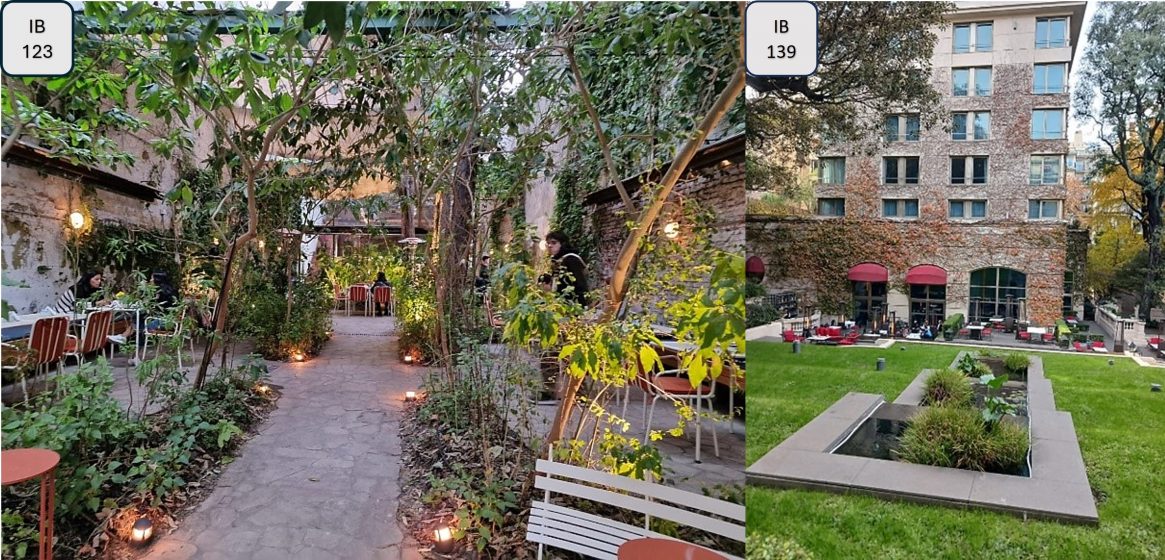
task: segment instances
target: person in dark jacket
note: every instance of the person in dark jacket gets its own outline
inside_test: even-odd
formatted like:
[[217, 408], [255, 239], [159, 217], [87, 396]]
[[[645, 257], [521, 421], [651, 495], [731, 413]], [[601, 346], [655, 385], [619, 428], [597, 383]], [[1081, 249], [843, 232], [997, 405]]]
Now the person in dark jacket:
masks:
[[[75, 312], [76, 302], [83, 300], [88, 300], [98, 293], [102, 285], [103, 280], [103, 276], [101, 272], [90, 272], [83, 275], [77, 283], [66, 290], [59, 297], [55, 308], [61, 313], [73, 314]], [[100, 306], [107, 302], [96, 302]]]
[[549, 281], [552, 289], [567, 298], [577, 302], [584, 307], [588, 305], [587, 296], [588, 288], [586, 264], [573, 248], [565, 234], [560, 231], [551, 231], [546, 238], [547, 246], [552, 262], [552, 269]]
[[[391, 287], [391, 284], [387, 281], [385, 273], [382, 271], [379, 272], [375, 281], [372, 285], [372, 290], [378, 287]], [[389, 302], [381, 303], [376, 303], [374, 299], [375, 311], [375, 316], [385, 316], [389, 315]]]

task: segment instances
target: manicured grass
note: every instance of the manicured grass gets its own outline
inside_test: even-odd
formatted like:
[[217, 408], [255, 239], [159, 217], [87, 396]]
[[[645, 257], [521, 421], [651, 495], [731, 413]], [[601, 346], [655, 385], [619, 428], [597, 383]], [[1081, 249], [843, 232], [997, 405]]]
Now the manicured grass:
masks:
[[[1125, 558], [1165, 558], [1165, 393], [1150, 393], [1150, 383], [1165, 383], [1165, 368], [1142, 368], [1130, 359], [1117, 359], [1113, 367], [1102, 357], [1038, 353], [1052, 382], [1058, 410], [1071, 411], [1094, 493], [1099, 496], [1100, 528], [1065, 525], [1053, 522], [1027, 521], [1009, 515], [890, 501], [864, 496], [753, 487], [747, 489], [748, 530], [794, 541], [820, 558], [1085, 558], [1091, 560]], [[750, 342], [747, 461], [750, 465], [848, 392], [882, 393], [892, 401], [922, 369], [948, 366], [960, 348], [916, 343], [888, 349], [803, 346], [801, 355], [793, 355], [788, 344]], [[887, 370], [875, 372], [876, 358], [887, 357]]]

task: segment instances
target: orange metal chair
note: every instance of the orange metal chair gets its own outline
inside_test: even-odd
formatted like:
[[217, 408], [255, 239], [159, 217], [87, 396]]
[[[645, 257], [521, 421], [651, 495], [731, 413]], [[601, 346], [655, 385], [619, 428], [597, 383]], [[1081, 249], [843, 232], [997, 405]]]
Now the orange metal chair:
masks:
[[364, 315], [368, 315], [368, 295], [369, 291], [367, 286], [363, 285], [354, 285], [349, 287], [347, 292], [346, 313], [350, 316], [352, 312], [352, 307], [354, 303], [359, 304], [363, 304], [364, 308]]
[[[38, 319], [34, 324], [30, 334], [28, 348], [34, 352], [34, 359], [35, 375], [40, 375], [43, 367], [46, 374], [51, 363], [57, 363], [58, 371], [60, 371], [65, 350], [65, 344], [68, 328], [68, 318], [63, 316]], [[21, 385], [22, 391], [27, 401], [28, 395], [26, 377], [21, 377]], [[17, 366], [4, 366], [5, 370], [15, 370]], [[5, 344], [5, 346], [17, 348], [13, 345]]]
[[372, 289], [374, 310], [378, 310], [379, 306], [383, 305], [389, 315], [394, 315], [391, 286], [377, 286]]
[[90, 312], [79, 337], [67, 335], [64, 355], [75, 357], [79, 363], [84, 355], [104, 349], [109, 345], [108, 337], [111, 333], [113, 313], [109, 310]]
[[[640, 365], [640, 374], [637, 380], [638, 385], [644, 391], [645, 424], [644, 443], [648, 442], [655, 405], [660, 398], [695, 402], [695, 422], [696, 426], [695, 445], [695, 461], [700, 463], [701, 435], [702, 431], [701, 410], [705, 401], [710, 412], [715, 394], [716, 383], [711, 379], [707, 379], [697, 387], [692, 387], [684, 369], [666, 369], [647, 376]], [[714, 425], [712, 431], [715, 457], [719, 457], [718, 437]], [[647, 401], [648, 395], [653, 396], [649, 407]]]

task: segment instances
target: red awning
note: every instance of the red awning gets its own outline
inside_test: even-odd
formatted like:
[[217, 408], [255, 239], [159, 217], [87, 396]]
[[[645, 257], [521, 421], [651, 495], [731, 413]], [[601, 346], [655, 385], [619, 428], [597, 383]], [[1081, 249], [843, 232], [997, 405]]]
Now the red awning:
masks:
[[758, 256], [750, 256], [746, 262], [746, 274], [763, 276], [765, 272], [765, 266], [763, 260]]
[[887, 282], [888, 278], [888, 270], [883, 266], [875, 263], [867, 262], [856, 265], [849, 270], [848, 275], [849, 280], [860, 282]]
[[933, 265], [919, 265], [909, 269], [906, 275], [906, 283], [912, 285], [947, 285], [947, 274], [944, 269]]

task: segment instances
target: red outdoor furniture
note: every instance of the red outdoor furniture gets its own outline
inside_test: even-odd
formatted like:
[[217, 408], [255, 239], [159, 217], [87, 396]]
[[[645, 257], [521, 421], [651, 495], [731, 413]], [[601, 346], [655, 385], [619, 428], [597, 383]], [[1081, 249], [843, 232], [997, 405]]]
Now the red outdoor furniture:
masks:
[[[695, 422], [696, 426], [695, 443], [695, 462], [700, 461], [702, 427], [701, 422], [702, 403], [707, 402], [710, 411], [715, 397], [716, 384], [707, 379], [697, 387], [693, 387], [685, 369], [666, 369], [648, 374], [640, 363], [637, 384], [644, 393], [644, 408], [647, 413], [645, 420], [644, 444], [649, 440], [655, 404], [661, 397], [673, 401], [695, 401]], [[720, 457], [715, 424], [712, 429], [714, 452], [716, 457]], [[650, 405], [646, 402], [650, 395], [652, 399]]]
[[109, 310], [91, 312], [82, 328], [80, 337], [67, 335], [64, 348], [64, 356], [74, 356], [79, 363], [84, 355], [102, 350], [108, 345], [112, 324], [113, 313]]
[[838, 337], [842, 336], [843, 332], [843, 328], [840, 326], [828, 326], [827, 329], [826, 336], [834, 337]]
[[40, 498], [38, 552], [38, 560], [48, 560], [52, 558], [52, 549], [54, 525], [55, 487], [55, 471], [60, 459], [59, 454], [52, 450], [36, 448], [5, 449], [0, 454], [0, 460], [3, 464], [2, 474], [0, 485], [7, 486], [40, 477]]
[[860, 336], [860, 334], [857, 330], [852, 331], [844, 337], [837, 341], [837, 345], [855, 345]]
[[969, 337], [970, 333], [970, 329], [965, 328], [961, 328], [957, 333], [960, 337], [961, 336]]
[[379, 307], [383, 305], [388, 315], [393, 315], [391, 291], [391, 288], [387, 286], [376, 286], [373, 290], [373, 302], [379, 313]]
[[799, 336], [792, 330], [785, 330], [782, 334], [784, 342], [804, 341], [804, 338]]
[[1025, 331], [1021, 331], [1017, 332], [1017, 339], [1020, 340], [1026, 341], [1030, 341], [1031, 337], [1031, 333], [1029, 333]]
[[1049, 332], [1050, 333], [1044, 333], [1041, 337], [1043, 342], [1046, 343], [1053, 342], [1054, 340], [1054, 334]]
[[348, 288], [348, 297], [346, 305], [346, 314], [351, 316], [353, 304], [363, 305], [364, 309], [364, 315], [368, 315], [368, 287], [364, 285], [353, 285]]
[[982, 339], [991, 339], [993, 334], [993, 328], [989, 327], [986, 327], [982, 330], [981, 335]]
[[1085, 352], [1087, 351], [1087, 347], [1083, 345], [1080, 341], [1077, 341], [1073, 343], [1073, 347], [1076, 352]]
[[1091, 342], [1091, 348], [1096, 349], [1106, 349], [1106, 347], [1104, 341], [1098, 340]]

